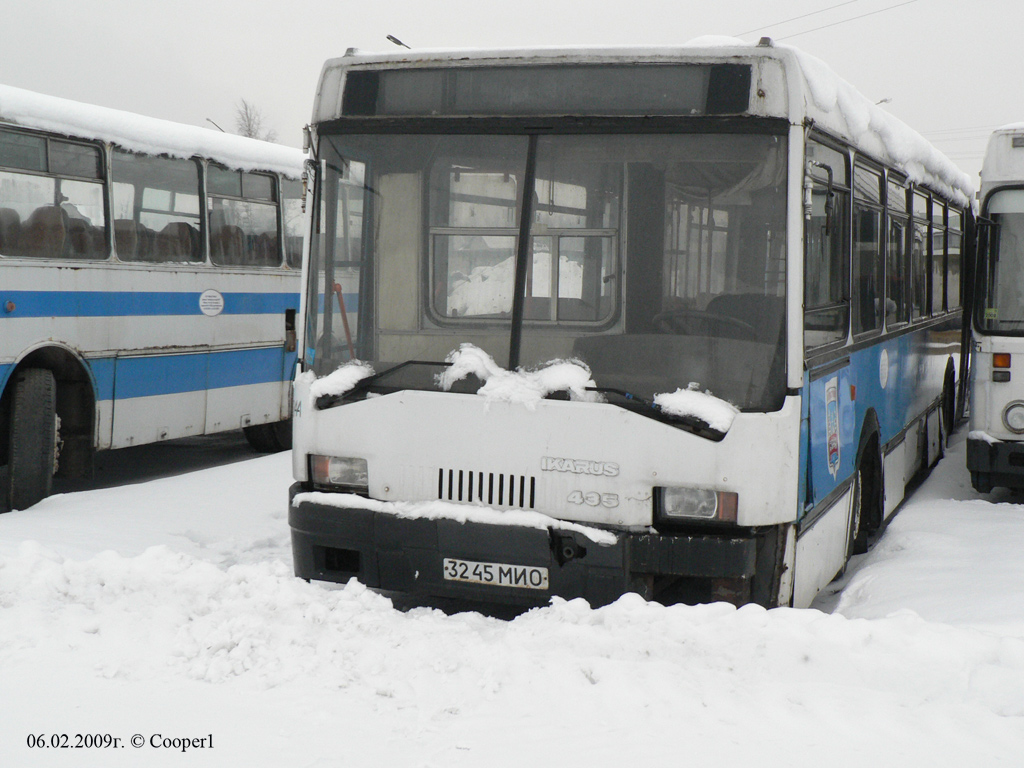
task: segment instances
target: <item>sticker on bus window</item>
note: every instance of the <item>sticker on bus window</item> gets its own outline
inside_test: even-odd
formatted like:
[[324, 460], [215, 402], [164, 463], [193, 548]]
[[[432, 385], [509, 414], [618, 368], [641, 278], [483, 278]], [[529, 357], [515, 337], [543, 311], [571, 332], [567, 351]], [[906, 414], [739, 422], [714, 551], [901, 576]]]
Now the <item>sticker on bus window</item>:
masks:
[[199, 307], [202, 313], [207, 316], [215, 316], [220, 314], [224, 308], [224, 298], [222, 294], [216, 290], [208, 289], [201, 294], [199, 300]]
[[834, 480], [837, 476], [840, 462], [840, 447], [838, 401], [838, 377], [834, 377], [825, 383], [825, 409], [827, 440], [827, 459], [828, 469]]

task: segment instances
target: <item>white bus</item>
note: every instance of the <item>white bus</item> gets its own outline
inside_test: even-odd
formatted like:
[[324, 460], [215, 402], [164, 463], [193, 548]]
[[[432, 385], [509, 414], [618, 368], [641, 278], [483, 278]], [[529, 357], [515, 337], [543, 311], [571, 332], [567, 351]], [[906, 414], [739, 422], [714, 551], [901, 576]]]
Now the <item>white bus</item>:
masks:
[[[980, 201], [981, 205], [976, 276], [975, 310], [971, 319], [972, 353], [970, 399], [970, 430], [967, 441], [967, 463], [973, 487], [981, 493], [988, 493], [995, 487], [1024, 488], [1024, 389], [1021, 385], [1021, 361], [1024, 357], [1024, 123], [1000, 128], [990, 137], [981, 173]], [[1015, 358], [1019, 361], [1014, 372], [1012, 362]]]
[[0, 86], [0, 478], [4, 479], [2, 508], [25, 509], [50, 493], [54, 477], [88, 477], [95, 451], [242, 428], [260, 450], [279, 450], [290, 444], [290, 388], [294, 370], [303, 237], [303, 153], [296, 149]]
[[922, 138], [861, 95], [818, 60], [787, 47], [707, 40], [679, 48], [363, 54], [353, 51], [323, 67], [310, 133], [316, 166], [316, 200], [304, 302], [302, 373], [297, 376], [290, 518], [296, 574], [337, 583], [355, 577], [374, 589], [432, 597], [536, 606], [555, 596], [607, 603], [629, 590], [663, 602], [716, 600], [805, 607], [895, 510], [912, 475], [936, 461], [952, 418], [960, 359], [961, 251], [973, 217], [971, 180]]

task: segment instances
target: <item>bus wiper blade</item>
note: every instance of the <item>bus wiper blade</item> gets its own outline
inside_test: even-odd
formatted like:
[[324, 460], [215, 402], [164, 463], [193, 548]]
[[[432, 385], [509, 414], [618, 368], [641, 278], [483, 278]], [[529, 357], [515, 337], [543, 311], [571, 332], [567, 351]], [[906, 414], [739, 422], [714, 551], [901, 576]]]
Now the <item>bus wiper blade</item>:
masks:
[[695, 416], [684, 416], [668, 413], [655, 403], [646, 399], [623, 390], [604, 387], [586, 387], [587, 391], [592, 391], [604, 394], [614, 394], [630, 402], [634, 402], [653, 412], [652, 417], [664, 422], [680, 427], [698, 436], [717, 442], [724, 438], [726, 433], [712, 427], [705, 421]]
[[446, 362], [411, 360], [407, 360], [361, 380], [351, 389], [341, 394], [323, 395], [316, 400], [316, 409], [321, 410], [333, 407], [346, 400], [350, 400], [357, 396], [362, 394], [372, 387], [378, 381], [406, 367], [417, 365], [440, 367], [448, 367], [453, 364]]

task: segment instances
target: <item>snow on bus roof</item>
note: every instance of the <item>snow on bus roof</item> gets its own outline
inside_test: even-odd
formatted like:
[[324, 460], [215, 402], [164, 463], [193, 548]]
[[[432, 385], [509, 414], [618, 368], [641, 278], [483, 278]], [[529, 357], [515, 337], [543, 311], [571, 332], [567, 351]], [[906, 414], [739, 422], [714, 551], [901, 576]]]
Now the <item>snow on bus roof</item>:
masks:
[[4, 123], [41, 130], [76, 138], [107, 141], [132, 152], [184, 158], [199, 156], [211, 159], [230, 168], [244, 171], [259, 170], [278, 172], [294, 179], [301, 175], [304, 155], [299, 149], [207, 129], [38, 93], [0, 84], [0, 125]]
[[344, 57], [330, 60], [324, 66], [322, 84], [326, 82], [328, 73], [354, 63], [405, 63], [422, 65], [442, 59], [459, 61], [540, 59], [547, 60], [574, 60], [582, 62], [647, 61], [678, 61], [684, 58], [698, 59], [705, 55], [710, 58], [764, 56], [782, 61], [790, 76], [790, 86], [802, 94], [803, 104], [790, 115], [794, 119], [806, 117], [823, 130], [850, 142], [875, 159], [901, 169], [912, 182], [924, 185], [965, 206], [973, 204], [975, 188], [970, 177], [917, 132], [867, 98], [823, 61], [792, 46], [778, 44], [762, 45], [724, 36], [702, 36], [675, 47], [557, 47], [499, 50], [478, 49], [464, 50], [404, 50], [400, 52], [372, 53], [350, 50]]

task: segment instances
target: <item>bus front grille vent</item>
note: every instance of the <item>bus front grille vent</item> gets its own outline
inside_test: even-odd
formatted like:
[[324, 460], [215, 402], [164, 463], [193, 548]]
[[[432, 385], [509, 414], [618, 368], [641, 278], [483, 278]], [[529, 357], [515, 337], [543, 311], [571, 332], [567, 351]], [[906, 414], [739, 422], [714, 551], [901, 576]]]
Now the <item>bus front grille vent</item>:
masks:
[[490, 473], [440, 468], [438, 472], [438, 499], [447, 501], [478, 503], [496, 506], [535, 509], [536, 478], [522, 475]]

